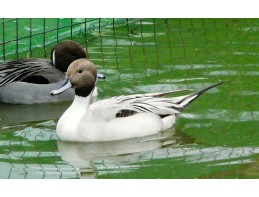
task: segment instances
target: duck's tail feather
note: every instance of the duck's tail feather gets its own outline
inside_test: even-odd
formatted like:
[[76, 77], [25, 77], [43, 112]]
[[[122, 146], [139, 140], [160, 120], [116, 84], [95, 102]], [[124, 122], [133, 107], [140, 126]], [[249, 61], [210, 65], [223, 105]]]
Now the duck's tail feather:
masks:
[[225, 82], [221, 82], [217, 84], [215, 84], [213, 85], [203, 89], [197, 92], [195, 92], [186, 96], [180, 97], [180, 101], [179, 99], [178, 103], [182, 108], [183, 109], [192, 102], [205, 92], [208, 91], [208, 90], [220, 85], [224, 83]]

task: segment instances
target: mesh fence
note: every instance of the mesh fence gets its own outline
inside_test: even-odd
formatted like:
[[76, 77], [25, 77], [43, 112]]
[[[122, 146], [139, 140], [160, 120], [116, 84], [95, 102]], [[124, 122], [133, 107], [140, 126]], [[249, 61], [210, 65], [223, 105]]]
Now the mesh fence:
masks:
[[59, 105], [18, 106], [0, 105], [0, 121], [1, 125], [0, 136], [0, 178], [258, 178], [259, 117], [258, 94], [258, 64], [259, 20], [255, 19], [2, 19], [0, 30], [0, 56], [2, 61], [18, 58], [35, 57], [48, 57], [52, 47], [59, 41], [70, 39], [76, 41], [86, 48], [89, 58], [96, 63], [101, 72], [107, 75], [107, 80], [98, 84], [101, 98], [124, 94], [164, 91], [175, 89], [187, 88], [197, 90], [220, 80], [226, 81], [225, 85], [208, 93], [198, 101], [193, 103], [183, 112], [174, 128], [164, 133], [155, 136], [118, 142], [100, 143], [66, 143], [58, 141], [55, 134], [55, 126], [57, 120], [69, 104]]
[[[6, 59], [15, 58], [34, 57], [35, 50], [40, 50], [40, 54], [45, 58], [48, 54], [46, 49], [49, 45], [53, 45], [60, 41], [65, 39], [76, 40], [79, 36], [86, 41], [90, 41], [94, 39], [99, 36], [100, 32], [112, 27], [123, 25], [129, 21], [128, 19], [82, 19], [84, 18], [78, 19], [69, 18], [57, 19], [40, 19], [36, 18], [30, 19], [21, 19], [18, 18], [14, 19], [2, 19], [1, 23], [0, 34], [0, 44], [1, 48], [0, 55], [1, 59], [5, 61]], [[95, 34], [91, 34], [92, 31]]]

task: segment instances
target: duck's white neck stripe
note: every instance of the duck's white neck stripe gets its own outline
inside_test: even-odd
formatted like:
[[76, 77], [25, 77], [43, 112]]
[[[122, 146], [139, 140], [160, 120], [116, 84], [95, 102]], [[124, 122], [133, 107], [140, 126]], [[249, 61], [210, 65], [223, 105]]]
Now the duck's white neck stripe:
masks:
[[55, 48], [52, 53], [52, 62], [54, 66], [56, 66], [55, 63]]
[[84, 97], [76, 95], [75, 96], [74, 100], [71, 106], [73, 106], [73, 108], [77, 108], [78, 110], [83, 111], [81, 110], [85, 111], [87, 110], [89, 105], [90, 105], [90, 102], [91, 96]]

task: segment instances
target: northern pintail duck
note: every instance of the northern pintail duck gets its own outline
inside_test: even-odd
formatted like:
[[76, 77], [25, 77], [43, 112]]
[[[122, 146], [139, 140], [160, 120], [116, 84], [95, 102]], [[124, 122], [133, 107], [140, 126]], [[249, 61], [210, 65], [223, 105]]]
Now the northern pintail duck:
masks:
[[[52, 50], [51, 53], [51, 60], [33, 58], [13, 60], [8, 62], [2, 63], [0, 66], [0, 102], [4, 103], [19, 104], [45, 103], [50, 102], [64, 101], [73, 100], [74, 96], [74, 92], [72, 89], [66, 92], [64, 96], [59, 96], [55, 98], [51, 97], [49, 94], [50, 91], [57, 87], [57, 85], [61, 85], [65, 77], [65, 73], [69, 65], [75, 60], [82, 58], [86, 58], [87, 56], [85, 50], [77, 43], [69, 40], [58, 43]], [[95, 96], [97, 93], [95, 89]], [[103, 77], [100, 73], [100, 77]]]
[[186, 106], [206, 91], [223, 83], [223, 82], [216, 84], [194, 93], [183, 96], [169, 98], [163, 97], [177, 91], [158, 93], [138, 94], [114, 97], [96, 102], [91, 104], [91, 96], [96, 85], [97, 72], [96, 67], [91, 61], [84, 59], [80, 59], [73, 62], [69, 67], [67, 71], [67, 77], [63, 86], [59, 89], [51, 91], [51, 95], [59, 94], [72, 87], [75, 89], [75, 97], [73, 103], [65, 112], [58, 121], [56, 129], [57, 136], [60, 140], [67, 141], [81, 141], [85, 142], [94, 141], [108, 141], [139, 137], [156, 134], [164, 130], [171, 128], [175, 122], [175, 119]]

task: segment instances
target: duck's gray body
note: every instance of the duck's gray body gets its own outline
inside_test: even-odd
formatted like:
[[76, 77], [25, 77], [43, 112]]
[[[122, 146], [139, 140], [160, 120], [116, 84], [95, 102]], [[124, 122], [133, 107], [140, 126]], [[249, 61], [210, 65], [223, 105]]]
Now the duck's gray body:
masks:
[[68, 101], [73, 100], [74, 96], [74, 92], [71, 88], [71, 91], [66, 92], [62, 95], [59, 95], [56, 97], [51, 96], [50, 93], [52, 90], [62, 85], [62, 81], [57, 82], [48, 84], [37, 84], [22, 82], [14, 82], [6, 85], [0, 88], [0, 102], [4, 103], [21, 104], [47, 103], [52, 102]]

